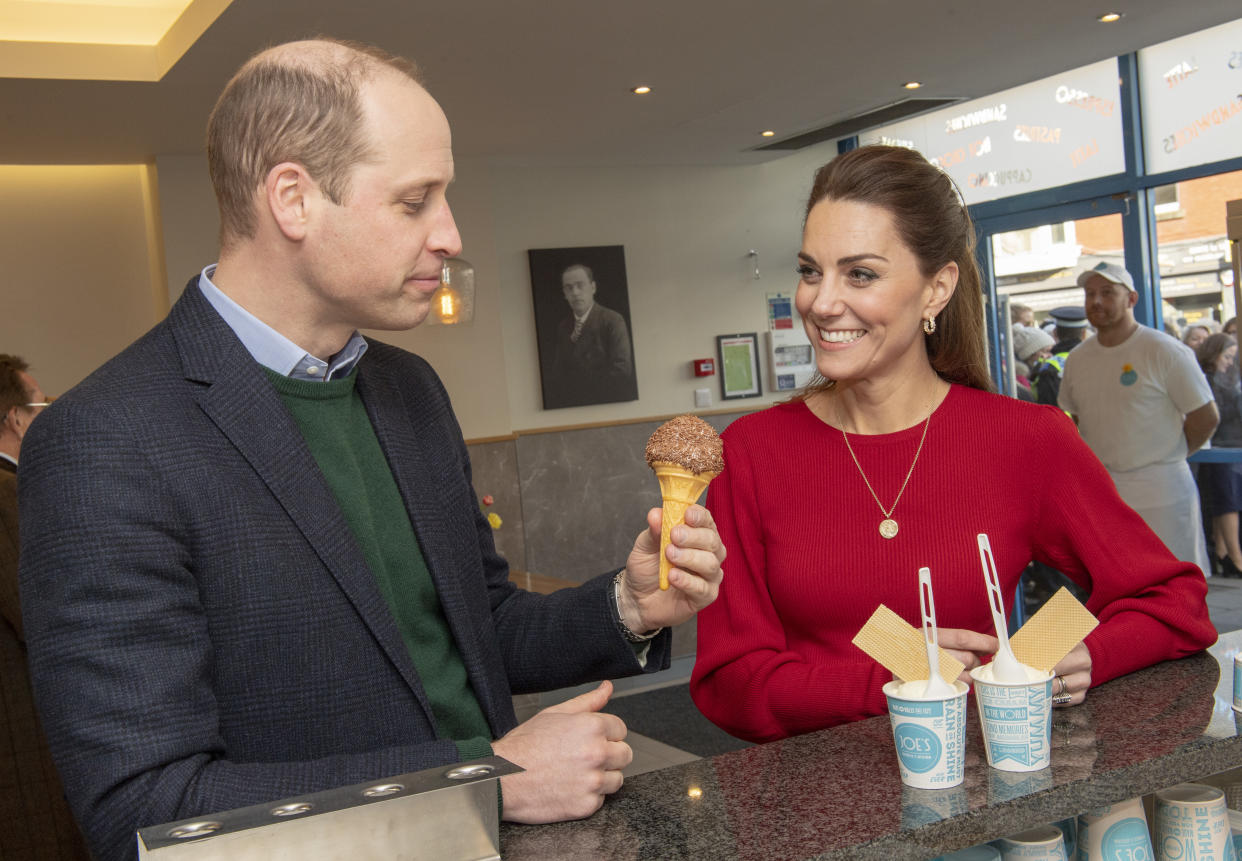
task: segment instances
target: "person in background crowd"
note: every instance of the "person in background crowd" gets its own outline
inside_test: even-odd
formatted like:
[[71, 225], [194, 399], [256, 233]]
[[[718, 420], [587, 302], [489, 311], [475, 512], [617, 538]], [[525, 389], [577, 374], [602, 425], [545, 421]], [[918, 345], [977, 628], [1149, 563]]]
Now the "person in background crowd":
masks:
[[207, 154], [222, 224], [220, 261], [193, 277], [167, 319], [44, 411], [24, 441], [21, 469], [23, 611], [38, 704], [74, 810], [96, 855], [109, 861], [134, 858], [136, 828], [496, 754], [525, 769], [500, 779], [506, 821], [542, 822], [589, 816], [617, 789], [632, 755], [621, 719], [601, 712], [612, 690], [609, 682], [517, 724], [512, 696], [660, 669], [668, 665], [671, 627], [716, 598], [724, 552], [708, 510], [693, 506], [672, 534], [670, 590], [659, 590], [660, 509], [651, 509], [625, 565], [576, 587], [543, 596], [516, 589], [472, 489], [469, 456], [447, 394], [431, 366], [413, 354], [359, 335], [359, 329], [407, 330], [426, 319], [445, 259], [462, 247], [445, 193], [455, 174], [448, 122], [411, 63], [373, 47], [321, 39], [272, 47], [250, 59], [228, 83], [208, 121]]
[[1195, 323], [1187, 326], [1182, 332], [1181, 341], [1192, 350], [1197, 351], [1202, 343], [1212, 334], [1211, 329], [1206, 325], [1199, 323]]
[[1016, 373], [1016, 381], [1019, 388], [1019, 399], [1036, 402], [1032, 389], [1032, 379], [1043, 362], [1051, 356], [1051, 348], [1054, 342], [1052, 336], [1040, 329], [1032, 327], [1021, 327], [1015, 326], [1012, 332], [1014, 353], [1020, 364], [1018, 369], [1025, 369], [1025, 373]]
[[1011, 303], [1009, 306], [1012, 326], [1034, 327], [1035, 323], [1034, 310], [1028, 306], [1018, 303]]
[[[807, 204], [794, 300], [813, 348], [820, 378], [792, 400], [738, 419], [724, 432], [725, 468], [709, 487], [709, 503], [729, 551], [720, 599], [700, 613], [691, 695], [706, 717], [737, 737], [763, 742], [886, 712], [882, 686], [892, 675], [850, 642], [881, 602], [913, 624], [920, 619], [916, 572], [925, 565], [932, 573], [942, 645], [970, 668], [989, 658], [997, 649], [975, 535], [988, 533], [1007, 604], [1031, 558], [1049, 563], [1091, 590], [1087, 606], [1101, 624], [1056, 667], [1055, 704], [1081, 704], [1092, 686], [1153, 663], [1201, 650], [1217, 638], [1205, 605], [1206, 583], [1196, 567], [1178, 561], [1117, 494], [1109, 476], [1062, 411], [994, 394], [988, 372], [974, 226], [950, 178], [913, 149], [866, 145], [839, 156], [818, 171]], [[1030, 464], [1057, 464], [1056, 482]]]
[[1222, 333], [1237, 337], [1237, 317], [1233, 317], [1225, 322], [1222, 327]]
[[3, 702], [0, 709], [0, 792], [10, 792], [9, 805], [0, 815], [0, 858], [88, 859], [85, 844], [73, 820], [34, 709], [20, 605], [18, 580], [19, 530], [16, 474], [22, 443], [31, 424], [47, 405], [47, 400], [22, 357], [0, 353], [0, 676], [3, 680]]
[[1053, 325], [1051, 335], [1054, 341], [1040, 361], [1031, 367], [1031, 386], [1036, 402], [1049, 405], [1056, 405], [1065, 360], [1068, 354], [1089, 335], [1085, 312], [1081, 307], [1065, 306], [1053, 309], [1048, 316]]
[[1087, 314], [1097, 334], [1068, 354], [1058, 404], [1075, 418], [1084, 439], [1108, 469], [1122, 498], [1133, 507], [1178, 558], [1209, 572], [1197, 490], [1185, 458], [1209, 440], [1220, 418], [1209, 386], [1191, 350], [1183, 344], [1137, 322], [1132, 311], [1138, 297], [1131, 273], [1116, 264], [1103, 262], [1079, 275], [1077, 284], [1084, 289]]
[[[1210, 519], [1216, 567], [1224, 577], [1242, 577], [1242, 549], [1239, 538], [1239, 514], [1242, 510], [1242, 462], [1205, 462], [1198, 464], [1198, 481], [1205, 513]], [[1198, 362], [1210, 385], [1220, 416], [1220, 421], [1211, 440], [1213, 448], [1242, 448], [1242, 384], [1239, 373], [1237, 343], [1234, 337], [1223, 333], [1209, 335], [1200, 345], [1196, 354]]]

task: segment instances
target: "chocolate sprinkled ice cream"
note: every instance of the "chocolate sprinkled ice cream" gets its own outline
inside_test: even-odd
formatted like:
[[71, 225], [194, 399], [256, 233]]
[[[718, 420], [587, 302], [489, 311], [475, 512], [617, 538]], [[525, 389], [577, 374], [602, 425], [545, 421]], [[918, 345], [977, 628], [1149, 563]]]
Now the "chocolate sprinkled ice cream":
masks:
[[692, 415], [680, 415], [662, 424], [650, 437], [645, 450], [646, 460], [649, 466], [659, 462], [676, 464], [695, 474], [721, 472], [724, 466], [721, 440], [716, 431], [706, 422]]

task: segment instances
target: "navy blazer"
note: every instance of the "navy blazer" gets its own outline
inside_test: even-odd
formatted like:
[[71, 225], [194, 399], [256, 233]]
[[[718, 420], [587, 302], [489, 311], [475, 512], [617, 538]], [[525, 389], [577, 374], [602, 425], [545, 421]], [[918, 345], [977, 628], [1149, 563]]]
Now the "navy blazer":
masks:
[[[35, 691], [48, 739], [77, 817], [99, 859], [135, 857], [135, 828], [450, 763], [458, 757], [455, 744], [440, 735], [420, 680], [356, 540], [292, 418], [262, 370], [198, 290], [194, 279], [164, 321], [47, 409], [24, 440], [20, 471], [22, 604]], [[373, 341], [357, 370], [357, 387], [401, 492], [473, 688], [496, 738], [516, 725], [510, 694], [557, 688], [642, 671], [611, 617], [608, 575], [545, 597], [514, 588], [472, 490], [467, 450], [440, 380], [421, 357]], [[652, 644], [647, 670], [668, 666], [668, 633]]]

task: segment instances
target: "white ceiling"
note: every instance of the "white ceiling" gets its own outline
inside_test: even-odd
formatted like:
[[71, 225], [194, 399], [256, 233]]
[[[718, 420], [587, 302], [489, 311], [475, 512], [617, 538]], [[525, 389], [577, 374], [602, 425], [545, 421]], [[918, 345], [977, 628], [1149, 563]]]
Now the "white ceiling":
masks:
[[[236, 0], [158, 84], [0, 79], [0, 163], [100, 163], [140, 161], [158, 154], [199, 152], [209, 108], [233, 69], [264, 45], [321, 33], [369, 41], [418, 60], [451, 121], [457, 155], [551, 161], [564, 164], [722, 164], [764, 160], [782, 153], [755, 153], [761, 129], [775, 129], [780, 140], [907, 97], [900, 84], [913, 78], [927, 84], [917, 95], [973, 98], [1241, 17], [1239, 0], [1047, 0], [1019, 3], [1012, 0], [855, 0], [851, 2], [708, 0], [441, 0]], [[1115, 8], [1126, 13], [1118, 25], [1096, 24], [1095, 15]], [[637, 98], [628, 89], [643, 82], [655, 90]]]

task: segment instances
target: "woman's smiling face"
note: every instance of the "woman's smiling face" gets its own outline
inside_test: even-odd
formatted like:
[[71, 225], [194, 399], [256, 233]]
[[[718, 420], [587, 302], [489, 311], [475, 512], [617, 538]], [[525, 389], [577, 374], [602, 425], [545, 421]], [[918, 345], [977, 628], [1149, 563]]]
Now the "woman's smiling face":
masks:
[[818, 370], [825, 379], [847, 382], [878, 379], [894, 373], [904, 373], [929, 364], [922, 326], [924, 318], [938, 314], [951, 295], [957, 278], [957, 265], [952, 263], [931, 277], [922, 274], [917, 257], [901, 240], [890, 213], [884, 208], [860, 202], [825, 199], [814, 205], [807, 217], [798, 269], [800, 277], [795, 302], [815, 351]]

